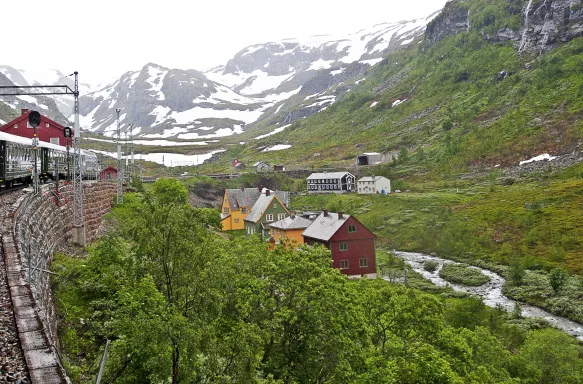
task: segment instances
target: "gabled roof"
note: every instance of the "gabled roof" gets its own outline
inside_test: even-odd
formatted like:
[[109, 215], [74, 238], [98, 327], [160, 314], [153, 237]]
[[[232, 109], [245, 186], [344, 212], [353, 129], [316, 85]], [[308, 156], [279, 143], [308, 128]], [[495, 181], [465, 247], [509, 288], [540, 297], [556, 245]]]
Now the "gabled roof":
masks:
[[298, 229], [304, 229], [308, 227], [312, 224], [311, 220], [304, 218], [300, 216], [294, 216], [293, 218], [290, 216], [282, 220], [280, 220], [274, 223], [270, 224], [270, 227], [273, 228], [285, 230]]
[[240, 209], [240, 207], [248, 207], [253, 206], [260, 194], [260, 191], [256, 188], [247, 188], [243, 190], [239, 189], [226, 189], [227, 196], [230, 209], [235, 210]]
[[266, 165], [270, 165], [267, 163], [262, 161], [258, 161], [260, 162], [255, 162], [257, 163], [253, 164], [253, 168], [254, 167], [258, 166], [262, 164]]
[[302, 236], [317, 239], [324, 241], [328, 241], [342, 226], [351, 216], [349, 215], [343, 214], [342, 219], [339, 219], [337, 213], [327, 213], [326, 217], [323, 213], [318, 216], [310, 226], [302, 233]]
[[[239, 189], [226, 189], [229, 206], [231, 210], [237, 210], [243, 207], [252, 207], [255, 203], [261, 194], [264, 193], [264, 188], [261, 193], [257, 188], [247, 188], [243, 190]], [[286, 191], [271, 191], [272, 196], [274, 194], [277, 196], [281, 203], [288, 207], [290, 206], [290, 193]]]
[[382, 176], [368, 176], [367, 177], [363, 177], [357, 181], [360, 182], [368, 182], [372, 181], [374, 182], [378, 181], [382, 179], [384, 179], [389, 180]]
[[285, 209], [285, 206], [276, 195], [272, 193], [268, 196], [263, 194], [259, 197], [253, 206], [251, 210], [247, 216], [244, 221], [256, 222], [261, 219], [266, 210], [275, 198]]
[[[17, 124], [23, 121], [23, 120], [28, 121], [28, 117], [31, 111], [33, 110], [29, 110], [16, 118], [10, 121], [5, 124], [0, 126], [0, 130], [2, 130], [6, 127], [13, 127], [14, 124]], [[64, 129], [64, 126], [42, 114], [41, 115], [41, 122], [47, 122], [52, 126], [55, 128], [62, 130]], [[42, 124], [36, 129], [41, 129], [43, 128]]]
[[353, 175], [348, 172], [331, 172], [329, 173], [313, 173], [309, 176], [308, 176], [307, 180], [318, 179], [338, 179], [343, 177], [348, 174], [348, 175], [353, 176]]

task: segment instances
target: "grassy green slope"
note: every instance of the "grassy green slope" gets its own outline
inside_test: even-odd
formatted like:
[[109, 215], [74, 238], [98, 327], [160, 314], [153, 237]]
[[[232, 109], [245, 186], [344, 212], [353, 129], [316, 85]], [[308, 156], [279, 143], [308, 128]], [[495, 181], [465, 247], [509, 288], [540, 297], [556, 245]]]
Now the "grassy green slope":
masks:
[[[518, 28], [521, 21], [515, 10], [506, 10], [507, 2], [495, 1], [484, 2], [475, 0], [455, 3], [472, 11], [472, 30], [448, 38], [432, 46], [423, 43], [392, 54], [371, 70], [363, 82], [326, 110], [294, 124], [283, 132], [248, 145], [231, 148], [223, 158], [230, 159], [236, 157], [283, 162], [297, 166], [346, 164], [356, 155], [365, 151], [398, 151], [406, 146], [411, 153], [408, 165], [411, 172], [430, 170], [441, 176], [465, 171], [476, 165], [509, 165], [544, 152], [565, 153], [572, 150], [581, 138], [583, 129], [583, 39], [576, 39], [557, 49], [540, 57], [519, 56], [515, 48], [508, 43], [492, 43], [481, 36], [504, 27]], [[294, 145], [291, 149], [269, 153], [258, 152], [262, 146], [285, 142]], [[404, 103], [392, 108], [393, 101], [404, 99]]]

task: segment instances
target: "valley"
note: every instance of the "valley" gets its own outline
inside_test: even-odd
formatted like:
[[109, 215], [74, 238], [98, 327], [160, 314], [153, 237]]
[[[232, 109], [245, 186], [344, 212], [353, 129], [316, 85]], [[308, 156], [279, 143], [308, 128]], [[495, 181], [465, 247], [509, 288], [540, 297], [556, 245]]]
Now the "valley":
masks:
[[[106, 343], [111, 343], [104, 379], [112, 383], [417, 383], [580, 383], [583, 376], [583, 0], [451, 0], [441, 10], [413, 20], [378, 24], [353, 33], [267, 41], [242, 48], [222, 65], [209, 69], [173, 68], [150, 62], [99, 86], [85, 83], [80, 100], [82, 147], [98, 154], [102, 165], [116, 167], [116, 109], [120, 109], [123, 164], [133, 147], [137, 166], [151, 184], [136, 178], [127, 181], [123, 204], [112, 204], [96, 242], [86, 247], [65, 247], [51, 256], [51, 272], [62, 364], [73, 382], [94, 383]], [[352, 216], [373, 235], [374, 271], [348, 277], [348, 263], [335, 266], [332, 244], [277, 242], [267, 222], [254, 221], [253, 231], [244, 223], [255, 195], [266, 197], [277, 191], [289, 192], [289, 206], [273, 204], [294, 218], [306, 212]], [[307, 182], [310, 174], [342, 171], [356, 177], [383, 176], [392, 182], [388, 193], [324, 193]], [[17, 96], [0, 102], [0, 119], [4, 125], [25, 108], [35, 108], [62, 124], [71, 124], [70, 102], [41, 96]], [[71, 81], [60, 72], [35, 73], [1, 65], [0, 85], [28, 85]], [[232, 205], [225, 190], [240, 192]], [[229, 232], [222, 223], [231, 216]], [[354, 237], [356, 226], [346, 229]], [[337, 250], [349, 250], [345, 242]]]

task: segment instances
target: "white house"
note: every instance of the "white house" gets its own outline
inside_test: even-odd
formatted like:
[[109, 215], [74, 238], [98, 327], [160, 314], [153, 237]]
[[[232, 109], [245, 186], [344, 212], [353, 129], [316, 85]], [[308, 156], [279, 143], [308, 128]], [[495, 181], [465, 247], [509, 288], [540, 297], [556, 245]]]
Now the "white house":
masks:
[[357, 190], [359, 194], [391, 194], [391, 184], [390, 180], [384, 177], [380, 176], [371, 176], [369, 177], [364, 177], [358, 180], [357, 184], [358, 188]]
[[354, 192], [355, 188], [355, 176], [348, 172], [332, 172], [326, 173], [312, 173], [307, 179], [307, 187], [308, 193], [343, 193]]
[[256, 170], [257, 171], [261, 172], [270, 170], [270, 165], [267, 163], [260, 161], [258, 162], [256, 162], [253, 166]]

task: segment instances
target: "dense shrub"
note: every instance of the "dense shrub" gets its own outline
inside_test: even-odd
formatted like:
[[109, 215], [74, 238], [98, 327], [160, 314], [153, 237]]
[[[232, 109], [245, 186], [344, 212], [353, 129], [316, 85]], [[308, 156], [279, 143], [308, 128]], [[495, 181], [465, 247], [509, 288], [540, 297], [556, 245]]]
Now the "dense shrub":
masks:
[[464, 264], [458, 264], [450, 263], [443, 266], [438, 275], [450, 283], [474, 286], [480, 286], [490, 281], [490, 278], [476, 268], [468, 266]]

